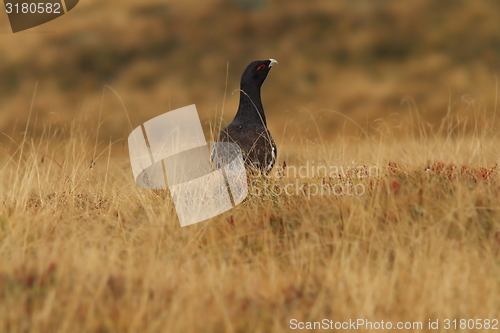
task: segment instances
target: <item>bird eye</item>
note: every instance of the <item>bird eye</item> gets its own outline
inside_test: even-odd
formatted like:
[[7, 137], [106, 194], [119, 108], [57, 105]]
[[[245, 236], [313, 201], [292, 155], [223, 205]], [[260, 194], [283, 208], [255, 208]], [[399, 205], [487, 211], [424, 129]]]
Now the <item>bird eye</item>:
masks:
[[266, 66], [265, 64], [262, 64], [258, 66], [257, 69], [258, 70], [264, 69]]

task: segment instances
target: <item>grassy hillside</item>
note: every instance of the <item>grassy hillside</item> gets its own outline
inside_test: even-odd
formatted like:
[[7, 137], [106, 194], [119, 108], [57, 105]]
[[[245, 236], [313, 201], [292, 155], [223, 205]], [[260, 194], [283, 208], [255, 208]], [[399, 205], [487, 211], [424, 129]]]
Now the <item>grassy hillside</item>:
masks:
[[[500, 46], [500, 4], [496, 1], [481, 0], [443, 1], [439, 0], [383, 1], [260, 1], [210, 0], [201, 5], [197, 2], [125, 1], [82, 1], [76, 10], [57, 20], [25, 32], [10, 35], [6, 16], [0, 20], [1, 37], [0, 50], [0, 131], [10, 131], [14, 123], [25, 124], [35, 83], [40, 82], [35, 110], [39, 121], [33, 130], [42, 132], [44, 122], [64, 126], [80, 110], [97, 119], [104, 85], [109, 85], [118, 93], [130, 112], [134, 127], [160, 113], [195, 103], [206, 122], [221, 115], [224, 103], [224, 120], [229, 121], [237, 107], [239, 79], [244, 68], [251, 60], [273, 58], [279, 61], [264, 86], [263, 96], [270, 124], [275, 132], [283, 132], [286, 122], [307, 123], [311, 113], [321, 117], [321, 131], [329, 133], [347, 126], [348, 131], [356, 129], [340, 113], [365, 126], [380, 118], [388, 120], [396, 113], [407, 122], [410, 105], [415, 105], [426, 121], [432, 124], [439, 122], [451, 104], [453, 112], [472, 113], [471, 101], [492, 114], [497, 105]], [[104, 97], [102, 134], [104, 138], [125, 138], [129, 131], [120, 100], [108, 90]]]
[[[500, 3], [494, 0], [318, 1], [275, 0], [271, 1], [222, 0], [173, 2], [117, 0], [86, 0], [62, 18], [26, 32], [11, 34], [3, 11], [0, 20], [0, 332], [288, 332], [298, 323], [328, 320], [335, 322], [363, 321], [410, 325], [414, 331], [429, 332], [428, 321], [440, 321], [436, 332], [448, 331], [445, 320], [457, 320], [457, 329], [466, 330], [460, 320], [480, 319], [491, 328], [500, 317], [500, 210], [498, 109], [500, 41]], [[278, 165], [269, 180], [254, 179], [247, 199], [234, 209], [208, 221], [180, 228], [169, 191], [148, 191], [134, 185], [126, 141], [131, 129], [159, 114], [190, 104], [196, 104], [208, 139], [234, 115], [238, 101], [237, 86], [243, 68], [252, 60], [273, 57], [279, 61], [264, 83], [263, 100], [270, 128], [278, 146]], [[375, 331], [364, 325], [358, 331]]]
[[[28, 137], [17, 146], [18, 152], [1, 159], [0, 258], [0, 331], [7, 332], [289, 332], [291, 323], [321, 321], [326, 318], [335, 322], [363, 319], [370, 322], [415, 325], [438, 319], [443, 332], [446, 319], [498, 319], [500, 312], [499, 265], [500, 243], [498, 165], [500, 138], [482, 120], [475, 135], [413, 135], [409, 130], [404, 138], [396, 139], [388, 129], [383, 136], [346, 136], [334, 142], [282, 142], [280, 164], [287, 164], [283, 172], [264, 182], [256, 179], [246, 201], [233, 210], [205, 222], [180, 228], [168, 191], [143, 190], [133, 184], [127, 153], [119, 146], [110, 146], [113, 151], [85, 148], [96, 139], [84, 120], [77, 118], [66, 134], [47, 130], [41, 138]], [[363, 175], [325, 172], [320, 166], [341, 169], [375, 167], [375, 171]], [[356, 185], [356, 193], [339, 195], [340, 186]], [[457, 123], [451, 120], [444, 123], [443, 130], [456, 127]], [[309, 168], [294, 173], [301, 165]], [[360, 326], [359, 331], [369, 331], [366, 326]]]

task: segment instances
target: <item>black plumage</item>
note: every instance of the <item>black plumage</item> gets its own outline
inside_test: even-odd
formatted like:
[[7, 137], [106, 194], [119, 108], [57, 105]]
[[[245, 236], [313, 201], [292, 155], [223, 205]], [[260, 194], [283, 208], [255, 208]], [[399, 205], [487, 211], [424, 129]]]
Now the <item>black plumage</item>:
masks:
[[228, 126], [221, 130], [217, 140], [219, 142], [233, 142], [238, 144], [243, 152], [247, 168], [252, 169], [266, 175], [271, 171], [275, 163], [277, 155], [277, 148], [267, 127], [266, 117], [264, 111], [261, 98], [261, 87], [267, 76], [271, 68], [277, 61], [273, 59], [251, 62], [242, 74], [240, 86], [240, 100], [238, 109], [235, 117], [232, 122]]

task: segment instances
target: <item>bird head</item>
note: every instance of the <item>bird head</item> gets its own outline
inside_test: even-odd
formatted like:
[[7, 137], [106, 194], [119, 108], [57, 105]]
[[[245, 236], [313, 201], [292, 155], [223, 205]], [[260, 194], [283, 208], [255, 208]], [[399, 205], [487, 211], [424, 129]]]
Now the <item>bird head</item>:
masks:
[[247, 67], [243, 73], [241, 79], [241, 86], [248, 85], [248, 84], [253, 85], [260, 87], [265, 80], [272, 66], [278, 62], [274, 59], [269, 59], [267, 60], [259, 60], [251, 62]]

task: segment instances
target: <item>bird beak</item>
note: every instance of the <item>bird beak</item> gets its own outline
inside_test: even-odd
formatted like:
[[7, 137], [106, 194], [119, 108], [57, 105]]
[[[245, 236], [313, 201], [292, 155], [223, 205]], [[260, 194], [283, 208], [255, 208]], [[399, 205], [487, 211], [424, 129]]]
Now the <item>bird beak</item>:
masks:
[[277, 63], [275, 64], [279, 63], [274, 59], [269, 59], [270, 62], [269, 67], [272, 67], [273, 65], [273, 64]]

